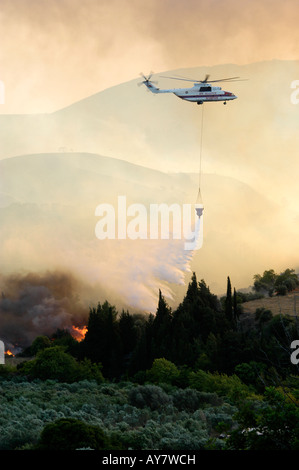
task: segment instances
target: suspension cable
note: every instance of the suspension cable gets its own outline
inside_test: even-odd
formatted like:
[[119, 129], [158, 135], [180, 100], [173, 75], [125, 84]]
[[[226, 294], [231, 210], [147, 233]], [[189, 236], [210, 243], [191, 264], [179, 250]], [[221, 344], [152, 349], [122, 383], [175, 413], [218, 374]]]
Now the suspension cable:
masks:
[[204, 103], [202, 103], [202, 113], [201, 120], [200, 139], [200, 143], [199, 162], [199, 179], [198, 184], [199, 186], [197, 200], [199, 202], [201, 202], [201, 182], [202, 164], [202, 154], [203, 136], [203, 132], [204, 114]]

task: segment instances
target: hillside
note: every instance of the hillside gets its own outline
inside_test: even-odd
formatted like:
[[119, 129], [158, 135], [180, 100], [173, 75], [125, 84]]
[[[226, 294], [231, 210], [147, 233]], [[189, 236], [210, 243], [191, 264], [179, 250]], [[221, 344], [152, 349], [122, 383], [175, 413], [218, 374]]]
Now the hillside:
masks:
[[294, 316], [299, 315], [299, 289], [298, 289], [284, 296], [279, 296], [267, 297], [260, 299], [253, 300], [242, 304], [244, 313], [245, 315], [249, 314], [251, 315], [255, 314], [257, 308], [263, 308], [271, 310], [274, 315], [280, 314]]
[[[229, 64], [210, 68], [211, 78], [236, 75], [249, 80], [230, 84], [239, 98], [227, 106], [211, 103], [203, 108], [178, 100], [174, 95], [154, 96], [138, 85], [139, 78], [92, 95], [52, 114], [30, 115], [0, 115], [0, 183], [0, 211], [1, 229], [0, 242], [1, 276], [19, 273], [69, 272], [78, 280], [80, 301], [88, 303], [108, 298], [119, 307], [149, 312], [155, 310], [160, 287], [173, 308], [179, 303], [191, 272], [195, 271], [200, 279], [204, 279], [215, 294], [224, 293], [228, 274], [237, 290], [250, 284], [254, 273], [271, 266], [278, 271], [289, 265], [299, 268], [298, 239], [298, 156], [297, 107], [290, 102], [290, 83], [296, 77], [299, 61], [271, 61], [239, 66]], [[115, 209], [118, 196], [126, 196], [128, 205], [132, 203], [142, 204], [148, 208], [151, 203], [195, 203], [198, 190], [200, 149], [202, 157], [201, 191], [204, 208], [203, 248], [193, 253], [182, 250], [182, 240], [98, 240], [95, 235], [95, 208], [102, 203], [112, 204]], [[204, 76], [207, 69], [201, 68], [169, 71], [168, 75], [179, 73], [192, 77]], [[159, 77], [160, 88], [174, 86], [174, 82]], [[200, 125], [204, 116], [203, 146], [200, 148]]]
[[[106, 273], [106, 277], [101, 277], [106, 284], [108, 273], [117, 270], [122, 278], [126, 278], [133, 267], [125, 261], [133, 257], [136, 271], [140, 269], [144, 272], [143, 280], [146, 284], [152, 274], [163, 282], [180, 283], [192, 263], [191, 269], [196, 270], [208, 283], [215, 293], [222, 293], [229, 273], [237, 288], [250, 283], [253, 273], [272, 263], [272, 249], [283, 253], [286, 258], [291, 247], [287, 242], [291, 233], [297, 229], [293, 224], [289, 231], [280, 233], [281, 221], [287, 217], [283, 208], [275, 202], [271, 201], [248, 185], [232, 177], [214, 174], [203, 174], [201, 187], [204, 206], [204, 245], [191, 259], [189, 253], [182, 253], [180, 247], [175, 248], [173, 243], [161, 240], [154, 249], [153, 243], [148, 243], [153, 251], [144, 251], [145, 240], [127, 240], [126, 245], [117, 241], [98, 242], [94, 234], [96, 220], [95, 209], [101, 202], [116, 205], [118, 196], [125, 195], [128, 203], [140, 203], [148, 207], [150, 203], [195, 204], [198, 188], [198, 174], [182, 173], [167, 173], [101, 155], [84, 153], [49, 153], [23, 156], [2, 160], [0, 166], [3, 177], [0, 196], [1, 218], [3, 225], [1, 236], [3, 251], [2, 256], [2, 270], [23, 269], [46, 269], [57, 268], [57, 259], [61, 267], [71, 268], [75, 274], [85, 265], [85, 272], [100, 272], [102, 266]], [[168, 266], [178, 270], [170, 273]], [[97, 262], [97, 254], [100, 249], [101, 257]], [[274, 239], [272, 233], [281, 234]], [[273, 219], [273, 212], [279, 217]], [[124, 274], [126, 266], [129, 271]]]

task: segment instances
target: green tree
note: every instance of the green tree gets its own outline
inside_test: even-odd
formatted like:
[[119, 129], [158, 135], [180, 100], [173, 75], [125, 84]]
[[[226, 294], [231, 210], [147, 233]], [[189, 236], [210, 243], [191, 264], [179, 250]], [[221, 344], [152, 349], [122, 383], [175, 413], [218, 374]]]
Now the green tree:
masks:
[[153, 355], [155, 357], [169, 357], [170, 353], [171, 340], [172, 318], [172, 312], [160, 290], [159, 291], [159, 298], [158, 305], [152, 328], [152, 333], [153, 337], [152, 341]]
[[44, 380], [47, 379], [53, 379], [62, 382], [71, 382], [76, 380], [77, 367], [77, 363], [75, 358], [68, 354], [59, 346], [53, 346], [45, 349], [39, 352], [36, 357], [32, 362], [30, 369], [31, 376]]
[[122, 346], [116, 308], [106, 301], [102, 305], [98, 303], [97, 308], [91, 308], [90, 310], [87, 328], [87, 332], [84, 339], [80, 344], [80, 358], [86, 357], [94, 363], [101, 363], [103, 367], [103, 373], [104, 377], [112, 378], [119, 377], [122, 369]]
[[144, 323], [140, 332], [140, 336], [138, 340], [135, 348], [132, 354], [132, 357], [130, 361], [128, 371], [130, 376], [133, 376], [139, 372], [144, 371], [150, 367], [151, 367], [153, 360], [152, 343], [153, 345], [153, 328], [154, 316], [153, 314], [149, 314], [147, 319]]
[[[214, 333], [210, 332], [207, 338], [205, 345], [206, 355], [208, 356], [210, 364], [208, 368], [207, 369], [212, 371], [216, 369], [217, 359], [218, 359], [219, 351], [218, 349], [219, 347], [217, 339]], [[198, 367], [201, 368], [203, 367]]]
[[30, 351], [30, 355], [35, 356], [38, 352], [43, 350], [51, 346], [52, 345], [51, 341], [48, 336], [37, 336], [31, 345], [28, 351], [29, 353]]
[[238, 295], [235, 288], [234, 287], [233, 302], [233, 317], [236, 327], [240, 317], [240, 316], [242, 312], [242, 308], [239, 301]]
[[19, 372], [25, 375], [43, 380], [50, 379], [69, 383], [82, 380], [94, 380], [98, 383], [102, 383], [104, 380], [101, 370], [101, 364], [93, 364], [90, 360], [86, 359], [80, 362], [68, 353], [60, 346], [51, 346], [39, 352], [35, 359], [21, 363], [18, 367]]
[[104, 382], [104, 378], [102, 372], [102, 365], [99, 363], [92, 363], [89, 359], [85, 358], [77, 364], [76, 376], [76, 380], [78, 381], [85, 380], [94, 380], [99, 384]]
[[227, 289], [225, 303], [225, 314], [227, 319], [231, 324], [233, 320], [233, 308], [232, 293], [231, 282], [229, 277], [227, 277]]
[[205, 343], [208, 337], [211, 332], [216, 335], [223, 329], [226, 322], [225, 317], [221, 309], [217, 296], [211, 293], [204, 280], [197, 282], [196, 275], [194, 272], [193, 274], [184, 299], [173, 314], [172, 327], [172, 354], [170, 358], [174, 363], [193, 367], [201, 354], [205, 352]]
[[54, 422], [47, 424], [42, 431], [39, 442], [37, 446], [37, 450], [60, 451], [71, 451], [86, 448], [96, 450], [105, 450], [111, 448], [110, 445], [109, 440], [101, 428], [97, 426], [87, 424], [79, 420], [71, 418], [62, 418]]
[[261, 308], [257, 308], [255, 314], [255, 320], [258, 324], [259, 328], [261, 328], [270, 321], [271, 321], [273, 317], [273, 313], [270, 310], [263, 307], [259, 307]]
[[299, 407], [295, 403], [287, 401], [287, 398], [273, 387], [268, 387], [265, 392], [265, 403], [261, 406], [254, 406], [253, 403], [247, 402], [242, 406], [236, 416], [239, 426], [237, 430], [233, 431], [227, 442], [227, 448], [235, 450], [299, 450]]
[[65, 351], [76, 357], [78, 356], [79, 344], [78, 342], [71, 334], [67, 329], [57, 329], [56, 331], [51, 337], [52, 344], [63, 347]]
[[276, 279], [277, 279], [277, 275], [273, 269], [269, 269], [271, 270], [265, 270], [263, 274], [264, 275], [256, 274], [255, 274], [253, 278], [254, 280], [254, 285], [253, 287], [256, 292], [263, 292], [263, 291], [268, 293], [268, 295], [272, 296], [274, 291]]
[[275, 292], [279, 295], [285, 295], [289, 292], [293, 291], [299, 284], [299, 280], [297, 274], [296, 274], [294, 269], [286, 269], [286, 270], [278, 275], [275, 281]]
[[253, 385], [257, 390], [263, 391], [262, 382], [266, 368], [266, 365], [263, 363], [258, 363], [254, 361], [238, 364], [235, 368], [235, 371], [237, 375], [245, 384], [249, 385]]
[[148, 370], [146, 374], [146, 378], [151, 382], [156, 384], [163, 383], [168, 383], [172, 384], [178, 380], [180, 374], [179, 370], [176, 365], [169, 361], [164, 358], [158, 358], [154, 360], [152, 367]]
[[119, 320], [119, 330], [120, 338], [122, 345], [122, 349], [124, 354], [128, 354], [132, 352], [136, 345], [137, 337], [137, 333], [133, 316], [129, 314], [129, 312], [122, 311]]

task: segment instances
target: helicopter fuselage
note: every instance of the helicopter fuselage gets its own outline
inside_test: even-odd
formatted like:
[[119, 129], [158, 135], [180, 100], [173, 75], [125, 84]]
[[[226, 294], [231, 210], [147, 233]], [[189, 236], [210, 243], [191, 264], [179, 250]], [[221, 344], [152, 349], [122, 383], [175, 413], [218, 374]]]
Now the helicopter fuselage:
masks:
[[193, 102], [202, 103], [208, 101], [223, 101], [232, 100], [237, 98], [233, 93], [226, 91], [222, 90], [221, 87], [213, 87], [208, 85], [204, 85], [199, 86], [196, 84], [191, 88], [174, 91], [175, 95], [184, 100]]
[[208, 83], [202, 84], [194, 83], [194, 87], [189, 88], [160, 89], [156, 87], [149, 81], [145, 83], [149, 90], [153, 93], [173, 93], [178, 97], [184, 100], [201, 104], [205, 102], [222, 101], [234, 100], [238, 97], [230, 92], [222, 90], [221, 87], [212, 86]]

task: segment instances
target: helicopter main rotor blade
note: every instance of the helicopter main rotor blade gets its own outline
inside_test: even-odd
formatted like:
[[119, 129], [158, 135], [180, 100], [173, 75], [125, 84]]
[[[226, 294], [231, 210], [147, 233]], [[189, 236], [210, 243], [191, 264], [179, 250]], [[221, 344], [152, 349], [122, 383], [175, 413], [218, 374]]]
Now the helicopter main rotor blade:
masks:
[[208, 74], [207, 73], [204, 80], [192, 79], [186, 77], [180, 76], [179, 75], [175, 77], [165, 77], [164, 75], [164, 78], [169, 78], [179, 80], [195, 82], [200, 83], [207, 83], [208, 79], [210, 75]]
[[209, 81], [209, 83], [222, 82], [229, 82], [242, 81], [246, 81], [249, 79], [241, 79], [238, 77], [231, 77], [233, 78], [222, 79]]
[[194, 82], [198, 82], [198, 80], [194, 80], [183, 78], [174, 77], [164, 76], [159, 76], [162, 78], [167, 78], [177, 80], [187, 81]]
[[201, 83], [207, 83], [207, 81], [210, 75], [208, 73], [205, 78]]
[[209, 76], [207, 74], [204, 80], [192, 79], [180, 77], [160, 76], [163, 78], [167, 78], [177, 80], [185, 81], [189, 81], [195, 83], [214, 83], [221, 82], [238, 81], [242, 81], [247, 79], [241, 79], [238, 77], [234, 77], [221, 79], [215, 80], [208, 80]]

